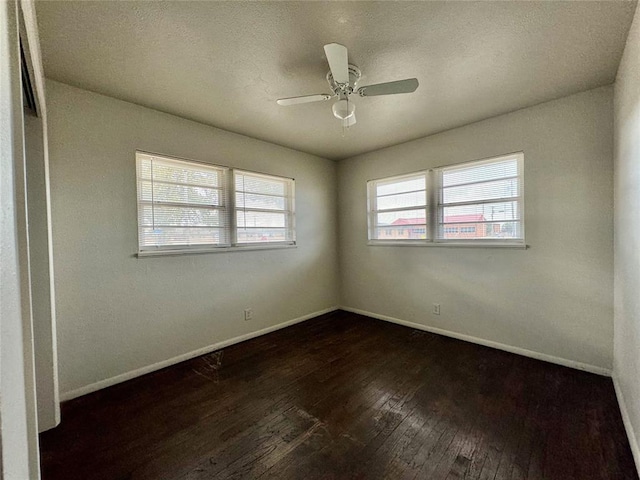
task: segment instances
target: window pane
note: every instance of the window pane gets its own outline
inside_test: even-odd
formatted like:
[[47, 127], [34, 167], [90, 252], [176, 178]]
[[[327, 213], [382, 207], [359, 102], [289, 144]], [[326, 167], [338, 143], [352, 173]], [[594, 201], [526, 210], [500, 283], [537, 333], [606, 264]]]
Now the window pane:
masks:
[[191, 163], [184, 161], [168, 159], [162, 159], [161, 157], [138, 154], [139, 161], [138, 174], [140, 179], [178, 183], [183, 183], [214, 187], [220, 187], [222, 183], [222, 168], [211, 166], [194, 162]]
[[414, 225], [408, 224], [404, 225], [377, 227], [375, 230], [375, 238], [381, 240], [390, 240], [413, 239], [427, 239], [427, 228], [425, 224], [420, 225], [418, 224]]
[[510, 202], [505, 202], [447, 207], [442, 207], [444, 223], [459, 223], [483, 221], [496, 221], [515, 220], [519, 219], [518, 202], [512, 201]]
[[455, 238], [459, 239], [480, 238], [486, 237], [486, 232], [487, 224], [457, 224], [453, 225], [449, 224], [450, 225], [444, 225], [441, 230], [443, 234], [442, 238], [448, 239]]
[[394, 225], [413, 225], [418, 224], [422, 225], [426, 224], [426, 211], [423, 209], [418, 209], [414, 210], [398, 211], [393, 212], [377, 213], [377, 226]]
[[369, 182], [368, 195], [375, 195], [375, 199], [369, 199], [374, 208], [369, 217], [370, 227], [370, 238], [382, 240], [403, 239], [425, 239], [427, 235], [427, 217], [426, 206], [427, 202], [426, 181], [426, 173], [418, 173], [414, 175], [389, 178]]
[[[438, 210], [438, 238], [447, 240], [502, 239], [523, 239], [523, 234], [521, 204], [522, 188], [521, 166], [522, 154], [517, 154], [511, 158], [477, 162], [457, 167], [446, 167], [440, 170], [442, 181], [440, 193], [440, 204]], [[468, 203], [465, 205], [450, 205], [457, 203]], [[499, 199], [511, 199], [513, 200], [499, 201]]]
[[513, 197], [517, 197], [519, 192], [518, 185], [518, 178], [492, 181], [468, 185], [452, 187], [445, 187], [442, 192], [443, 198], [443, 203], [450, 203], [489, 200], [493, 199]]
[[392, 209], [419, 206], [426, 204], [426, 191], [422, 190], [422, 191], [408, 193], [388, 195], [389, 196], [378, 197], [377, 202], [377, 206], [378, 210]]
[[412, 191], [423, 190], [426, 188], [425, 174], [420, 176], [412, 177], [399, 180], [392, 180], [386, 181], [382, 180], [376, 182], [376, 195], [379, 197], [385, 195], [403, 193]]
[[236, 193], [236, 206], [239, 208], [250, 208], [269, 210], [283, 210], [287, 209], [287, 199], [284, 197], [272, 196], [248, 193]]
[[473, 165], [447, 168], [443, 171], [442, 178], [442, 186], [445, 187], [480, 181], [491, 180], [518, 175], [518, 159], [515, 158], [491, 163], [484, 163]]
[[288, 237], [289, 233], [288, 229], [282, 228], [268, 228], [270, 229], [262, 228], [256, 229], [250, 228], [238, 229], [238, 242], [245, 243], [283, 242], [293, 240]]
[[445, 224], [440, 227], [440, 238], [445, 239], [511, 239], [520, 238], [520, 222], [496, 222], [486, 223], [467, 223]]
[[218, 246], [229, 244], [228, 213], [225, 209], [226, 169], [220, 167], [136, 152], [137, 170], [139, 245], [140, 250], [167, 247], [184, 247], [208, 245]]
[[522, 238], [521, 226], [521, 222], [497, 222], [492, 224], [491, 225], [491, 229], [486, 232], [488, 237], [496, 238], [515, 239]]
[[188, 226], [192, 227], [213, 226], [224, 226], [226, 222], [224, 214], [218, 209], [207, 209], [195, 207], [166, 206], [162, 205], [141, 204], [139, 207], [139, 223], [143, 226]]
[[201, 245], [211, 244], [213, 245], [226, 244], [227, 242], [224, 230], [220, 228], [200, 228], [196, 229], [190, 228], [169, 227], [155, 228], [144, 227], [140, 229], [140, 247], [167, 246], [178, 246]]
[[273, 177], [236, 171], [234, 174], [236, 191], [235, 195], [236, 205], [236, 236], [238, 244], [247, 243], [291, 242], [296, 238], [293, 229], [293, 180], [279, 177]]
[[277, 178], [273, 179], [265, 178], [261, 176], [254, 176], [244, 173], [236, 173], [235, 178], [235, 187], [237, 192], [257, 193], [280, 196], [284, 196], [287, 194], [286, 187], [288, 179], [281, 179]]
[[140, 200], [147, 201], [179, 203], [194, 204], [217, 206], [221, 205], [221, 198], [219, 189], [173, 184], [157, 183], [153, 183], [153, 196], [152, 193], [152, 185], [151, 181], [139, 181], [139, 190]]
[[270, 228], [274, 227], [281, 228], [285, 228], [287, 216], [286, 213], [254, 212], [256, 211], [237, 211], [237, 224], [239, 228], [244, 227], [251, 227], [255, 228], [259, 227], [264, 228]]

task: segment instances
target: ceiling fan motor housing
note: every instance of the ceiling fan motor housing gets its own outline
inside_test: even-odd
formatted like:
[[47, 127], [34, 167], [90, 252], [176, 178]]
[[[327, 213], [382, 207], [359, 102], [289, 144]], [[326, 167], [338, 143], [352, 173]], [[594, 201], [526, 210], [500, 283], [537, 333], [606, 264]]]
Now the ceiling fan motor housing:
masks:
[[349, 84], [340, 84], [335, 81], [331, 72], [331, 71], [328, 72], [326, 78], [329, 84], [331, 89], [334, 94], [340, 96], [349, 95], [353, 93], [362, 75], [360, 69], [354, 65], [348, 64]]

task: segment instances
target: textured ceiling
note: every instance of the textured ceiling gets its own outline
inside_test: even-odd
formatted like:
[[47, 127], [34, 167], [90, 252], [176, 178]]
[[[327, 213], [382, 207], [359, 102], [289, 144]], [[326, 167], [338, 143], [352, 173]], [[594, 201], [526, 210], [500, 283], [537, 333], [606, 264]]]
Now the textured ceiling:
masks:
[[[635, 2], [177, 2], [141, 2], [125, 1], [73, 2], [39, 1], [37, 9], [46, 74], [49, 78], [239, 133], [336, 160], [421, 137], [478, 120], [613, 82], [635, 8]], [[350, 61], [364, 72], [360, 86], [417, 76], [421, 86], [412, 94], [365, 98], [355, 97], [358, 123], [343, 136], [341, 124], [331, 114], [331, 101], [287, 107], [277, 106], [276, 98], [328, 92], [323, 44], [339, 42], [349, 48]]]

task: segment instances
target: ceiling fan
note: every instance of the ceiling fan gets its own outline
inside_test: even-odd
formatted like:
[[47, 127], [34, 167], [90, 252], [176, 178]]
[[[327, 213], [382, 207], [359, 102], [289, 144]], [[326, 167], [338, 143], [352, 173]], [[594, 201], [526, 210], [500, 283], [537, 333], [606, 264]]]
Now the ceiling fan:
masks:
[[377, 84], [356, 88], [362, 72], [355, 66], [348, 63], [348, 52], [345, 46], [335, 43], [324, 45], [324, 49], [330, 69], [326, 77], [333, 94], [319, 94], [278, 99], [277, 104], [287, 106], [328, 100], [334, 97], [340, 98], [332, 106], [333, 115], [342, 122], [343, 127], [348, 128], [356, 123], [355, 110], [355, 104], [349, 100], [350, 95], [357, 94], [362, 97], [415, 92], [419, 84], [417, 79], [413, 78]]

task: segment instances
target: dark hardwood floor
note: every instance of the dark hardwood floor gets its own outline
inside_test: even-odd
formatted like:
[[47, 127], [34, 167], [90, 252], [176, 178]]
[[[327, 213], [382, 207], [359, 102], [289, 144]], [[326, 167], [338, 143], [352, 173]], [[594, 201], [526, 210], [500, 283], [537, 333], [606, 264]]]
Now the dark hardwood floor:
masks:
[[62, 404], [62, 425], [41, 435], [43, 480], [81, 480], [312, 479], [638, 479], [610, 379], [344, 312], [335, 312]]

